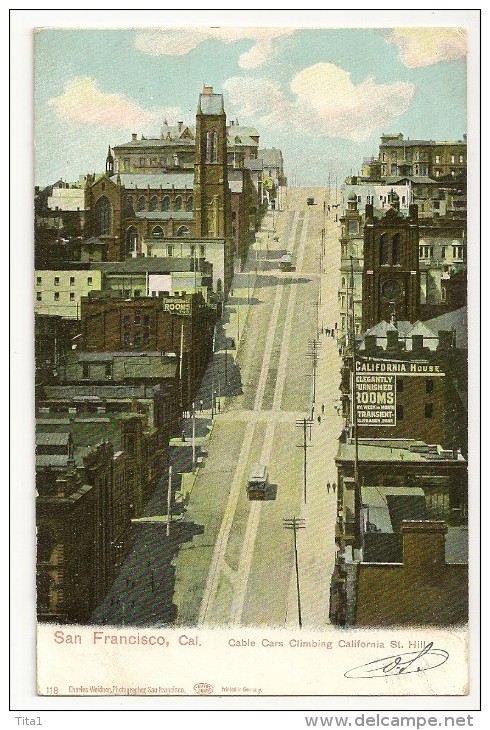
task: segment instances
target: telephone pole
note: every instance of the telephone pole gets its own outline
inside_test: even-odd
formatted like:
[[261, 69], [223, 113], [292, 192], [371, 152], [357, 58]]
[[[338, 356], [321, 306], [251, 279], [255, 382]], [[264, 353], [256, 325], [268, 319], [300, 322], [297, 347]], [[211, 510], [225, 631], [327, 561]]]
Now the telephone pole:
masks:
[[[315, 339], [308, 342], [309, 346], [309, 350], [306, 354], [307, 358], [311, 359], [312, 363], [312, 418], [313, 416], [314, 405], [316, 400], [316, 374], [318, 358], [318, 348], [319, 342]], [[317, 331], [318, 329], [318, 309], [319, 305], [317, 301], [315, 305], [317, 308]]]
[[283, 527], [293, 531], [295, 565], [297, 595], [298, 619], [299, 627], [302, 628], [301, 602], [300, 595], [299, 570], [298, 563], [297, 538], [297, 530], [302, 529], [306, 527], [304, 518], [292, 517], [290, 518], [283, 518]]
[[304, 418], [296, 421], [296, 428], [302, 428], [303, 434], [303, 443], [297, 447], [302, 448], [304, 452], [303, 469], [303, 493], [305, 505], [307, 500], [307, 448], [310, 448], [307, 444], [307, 429], [310, 428], [310, 439], [311, 437], [311, 431], [312, 421], [306, 418]]

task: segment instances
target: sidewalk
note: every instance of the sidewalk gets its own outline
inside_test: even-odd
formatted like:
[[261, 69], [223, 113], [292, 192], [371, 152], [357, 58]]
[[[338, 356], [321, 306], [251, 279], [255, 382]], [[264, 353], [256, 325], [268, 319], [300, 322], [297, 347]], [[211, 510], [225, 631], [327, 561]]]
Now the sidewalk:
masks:
[[[305, 519], [305, 529], [299, 529], [297, 535], [300, 590], [303, 628], [320, 628], [329, 624], [329, 599], [330, 577], [334, 568], [335, 551], [336, 491], [331, 487], [327, 492], [327, 484], [337, 482], [335, 460], [343, 420], [337, 411], [338, 404], [341, 361], [335, 336], [328, 335], [324, 333], [319, 333], [316, 392], [311, 430], [311, 439], [308, 443], [307, 458], [307, 501], [302, 503], [300, 517]], [[337, 281], [340, 267], [340, 248], [339, 244], [340, 226], [331, 215], [327, 219], [326, 254], [320, 283], [321, 289], [321, 304], [319, 308], [319, 328], [333, 329], [340, 318], [337, 293], [338, 289]], [[288, 628], [298, 626], [297, 595], [295, 581], [291, 580], [288, 604]]]

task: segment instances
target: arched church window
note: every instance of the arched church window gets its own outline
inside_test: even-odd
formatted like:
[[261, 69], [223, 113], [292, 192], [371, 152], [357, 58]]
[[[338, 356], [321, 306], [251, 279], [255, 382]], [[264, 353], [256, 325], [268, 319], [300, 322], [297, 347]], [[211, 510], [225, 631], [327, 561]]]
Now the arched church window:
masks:
[[156, 196], [152, 196], [150, 200], [149, 209], [151, 211], [156, 211], [157, 209], [158, 204], [158, 200]]
[[189, 237], [190, 232], [188, 228], [185, 226], [180, 226], [177, 231], [176, 234], [177, 237]]
[[146, 201], [145, 196], [141, 195], [138, 199], [138, 202], [137, 207], [138, 211], [142, 211], [146, 209]]
[[186, 210], [189, 212], [193, 210], [193, 197], [192, 195], [188, 197], [186, 203]]
[[177, 196], [174, 200], [174, 206], [173, 206], [175, 211], [180, 211], [182, 208], [182, 198], [181, 196]]
[[96, 235], [110, 235], [112, 228], [112, 207], [107, 197], [104, 196], [97, 201], [95, 209]]
[[394, 234], [392, 241], [392, 265], [399, 265], [401, 262], [401, 249], [400, 234]]
[[164, 197], [161, 204], [161, 210], [164, 212], [166, 212], [170, 210], [170, 197], [168, 196], [164, 196]]
[[380, 265], [385, 265], [389, 264], [389, 246], [390, 242], [387, 234], [382, 234], [380, 238]]

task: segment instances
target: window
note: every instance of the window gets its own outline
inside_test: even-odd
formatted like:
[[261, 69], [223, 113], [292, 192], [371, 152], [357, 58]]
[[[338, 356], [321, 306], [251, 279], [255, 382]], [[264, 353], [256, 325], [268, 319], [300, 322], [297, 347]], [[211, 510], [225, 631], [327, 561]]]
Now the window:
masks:
[[55, 286], [59, 286], [60, 281], [59, 277], [54, 277], [54, 284]]
[[82, 378], [86, 379], [90, 377], [90, 370], [89, 363], [83, 363], [82, 366]]
[[162, 200], [161, 207], [161, 209], [164, 213], [165, 212], [170, 210], [170, 200], [169, 196], [165, 196]]
[[75, 301], [75, 294], [74, 292], [70, 292], [69, 297], [70, 301]]
[[174, 201], [174, 210], [176, 211], [180, 211], [182, 208], [182, 198], [181, 196], [177, 196]]
[[433, 404], [431, 403], [425, 403], [425, 417], [428, 418], [432, 418], [433, 416]]
[[55, 292], [54, 295], [54, 301], [59, 301], [60, 297], [59, 292]]
[[142, 157], [140, 159], [140, 166], [143, 167], [145, 166], [145, 159], [146, 158]]
[[155, 237], [164, 237], [164, 231], [162, 227], [160, 226], [155, 226], [152, 230], [151, 234]]
[[189, 213], [190, 212], [193, 210], [193, 196], [189, 196], [186, 202], [186, 209]]
[[71, 276], [73, 277], [70, 277], [70, 286], [74, 286], [75, 284], [75, 277]]
[[87, 278], [87, 284], [88, 286], [92, 286], [93, 284], [93, 276], [92, 278], [91, 276]]
[[397, 404], [396, 407], [396, 417], [397, 421], [399, 420], [403, 420], [404, 418], [404, 409], [403, 405]]
[[434, 392], [434, 383], [433, 379], [426, 379], [426, 393], [429, 394]]
[[36, 296], [37, 301], [42, 301], [42, 293], [37, 291]]
[[190, 232], [188, 228], [186, 226], [182, 226], [180, 227], [179, 227], [176, 233], [176, 236], [179, 237], [188, 237]]
[[146, 200], [144, 196], [143, 195], [138, 198], [137, 207], [137, 209], [138, 211], [142, 211], [146, 209]]
[[130, 168], [130, 158], [124, 158], [123, 163], [123, 169], [125, 170], [129, 170]]
[[455, 156], [453, 155], [451, 155], [451, 164], [455, 164]]
[[392, 242], [392, 265], [400, 265], [401, 261], [401, 253], [400, 238], [399, 234], [394, 234]]
[[436, 164], [440, 164], [440, 155], [436, 155], [435, 158], [435, 162]]
[[205, 245], [201, 245], [200, 248], [200, 254], [203, 259], [205, 256]]
[[156, 211], [157, 209], [158, 204], [158, 200], [156, 196], [152, 196], [150, 200], [149, 209], [151, 211]]
[[38, 286], [42, 285], [42, 277], [38, 276], [36, 280], [36, 282]]
[[110, 378], [111, 376], [112, 378], [112, 362], [111, 364], [110, 362], [105, 364], [105, 376]]
[[404, 390], [404, 383], [403, 379], [400, 378], [396, 378], [396, 392], [403, 392]]
[[167, 245], [167, 255], [168, 257], [172, 257], [173, 256], [173, 252], [174, 248], [173, 245], [169, 245], [171, 244]]
[[462, 246], [453, 246], [453, 259], [464, 259], [464, 247]]
[[459, 163], [462, 164], [464, 163], [464, 157], [465, 156], [461, 155], [459, 157]]
[[97, 202], [95, 208], [95, 223], [96, 221], [95, 229], [96, 235], [110, 235], [112, 227], [112, 207], [107, 197], [102, 197]]
[[441, 249], [441, 258], [444, 259], [446, 258], [446, 246], [442, 246]]
[[206, 162], [217, 162], [217, 133], [211, 131], [207, 133], [206, 142]]
[[389, 261], [389, 242], [387, 234], [383, 234], [380, 238], [380, 265], [388, 265]]
[[190, 248], [190, 256], [193, 258], [195, 258], [196, 254], [196, 247], [195, 245], [191, 245]]

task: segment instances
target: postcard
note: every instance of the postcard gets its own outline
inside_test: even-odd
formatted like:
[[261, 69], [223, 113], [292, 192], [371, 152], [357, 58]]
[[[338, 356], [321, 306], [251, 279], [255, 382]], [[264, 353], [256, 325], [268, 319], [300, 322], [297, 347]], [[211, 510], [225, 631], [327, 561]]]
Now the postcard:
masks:
[[152, 27], [111, 25], [51, 23], [34, 28], [34, 276], [37, 695], [50, 698], [340, 696], [465, 697], [470, 691], [470, 578], [469, 544], [478, 492], [468, 496], [476, 444], [468, 400], [471, 360], [480, 347], [467, 325], [476, 318], [472, 263], [480, 254], [468, 181], [474, 180], [476, 139], [466, 135], [479, 100], [467, 92], [468, 54], [478, 54], [473, 18], [436, 11], [405, 23], [403, 13], [364, 24], [350, 11], [346, 22], [281, 24], [157, 23]]

